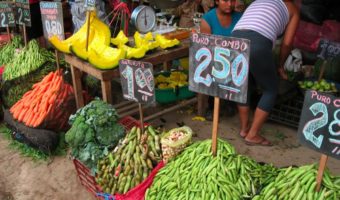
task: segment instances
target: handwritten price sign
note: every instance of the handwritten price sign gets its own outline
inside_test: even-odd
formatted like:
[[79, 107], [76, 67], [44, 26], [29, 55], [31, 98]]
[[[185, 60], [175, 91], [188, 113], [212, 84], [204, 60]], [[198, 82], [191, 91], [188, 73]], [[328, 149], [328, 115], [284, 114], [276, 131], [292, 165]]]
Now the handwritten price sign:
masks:
[[211, 35], [193, 33], [191, 39], [189, 57], [190, 61], [189, 72], [189, 89], [193, 91], [213, 96], [217, 96], [221, 98], [238, 102], [245, 103], [247, 99], [249, 64], [250, 41], [245, 39], [226, 37]]
[[15, 20], [13, 10], [12, 8], [13, 4], [12, 2], [0, 2], [0, 27], [14, 27], [15, 25]]
[[298, 131], [300, 142], [315, 150], [338, 159], [340, 159], [340, 99], [330, 95], [311, 90], [308, 90], [306, 93]]
[[155, 102], [154, 88], [154, 84], [153, 67], [151, 63], [142, 62], [138, 61], [130, 60], [120, 60], [119, 68], [121, 76], [121, 81], [123, 93], [124, 98], [141, 103], [151, 103]]
[[42, 19], [44, 33], [44, 37], [47, 39], [53, 36], [53, 35], [57, 35], [60, 40], [64, 40], [64, 32], [63, 19], [62, 4], [59, 2], [40, 2], [40, 7]]
[[16, 23], [20, 25], [31, 26], [31, 18], [30, 13], [29, 0], [15, 0], [16, 16]]
[[317, 52], [317, 57], [318, 57], [325, 60], [329, 58], [333, 58], [339, 56], [340, 54], [340, 43], [331, 41], [325, 39], [321, 39], [319, 43], [319, 44]]

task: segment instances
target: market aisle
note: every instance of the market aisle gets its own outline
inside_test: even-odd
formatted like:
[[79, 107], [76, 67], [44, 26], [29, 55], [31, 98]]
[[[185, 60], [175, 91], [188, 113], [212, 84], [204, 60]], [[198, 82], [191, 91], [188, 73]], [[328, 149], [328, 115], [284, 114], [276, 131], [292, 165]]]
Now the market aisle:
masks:
[[34, 162], [29, 158], [24, 158], [17, 152], [9, 149], [7, 140], [0, 134], [0, 200], [5, 199], [11, 199], [7, 197], [12, 197], [16, 200], [75, 200], [79, 199], [86, 200], [92, 200], [94, 199], [91, 194], [87, 192], [77, 179], [77, 176], [72, 161], [65, 157], [55, 157], [51, 163], [45, 162]]

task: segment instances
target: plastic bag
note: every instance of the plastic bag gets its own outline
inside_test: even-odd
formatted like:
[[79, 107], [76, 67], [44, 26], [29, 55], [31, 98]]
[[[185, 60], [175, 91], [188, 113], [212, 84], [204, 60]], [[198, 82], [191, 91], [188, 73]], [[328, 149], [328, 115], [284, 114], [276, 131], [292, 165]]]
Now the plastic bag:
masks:
[[299, 49], [296, 49], [292, 50], [286, 61], [284, 65], [284, 69], [288, 71], [295, 72], [301, 71], [302, 61], [302, 55], [300, 50]]
[[296, 33], [294, 40], [294, 47], [307, 51], [314, 52], [316, 51], [321, 37], [321, 32], [322, 26], [317, 25], [312, 23], [310, 23], [300, 20]]
[[192, 132], [191, 128], [187, 126], [183, 126], [183, 127], [176, 128], [171, 130], [163, 135], [161, 139], [162, 152], [164, 161], [166, 164], [169, 160], [177, 155], [186, 147], [191, 143], [192, 133]]

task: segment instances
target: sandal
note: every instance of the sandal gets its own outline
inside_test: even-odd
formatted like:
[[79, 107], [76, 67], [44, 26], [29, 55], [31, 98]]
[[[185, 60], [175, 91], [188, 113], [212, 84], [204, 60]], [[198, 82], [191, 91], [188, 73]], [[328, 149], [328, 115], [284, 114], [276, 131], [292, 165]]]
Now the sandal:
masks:
[[243, 132], [239, 132], [239, 134], [241, 138], [245, 138], [247, 135], [247, 133]]
[[250, 141], [246, 139], [245, 140], [246, 145], [253, 146], [273, 146], [273, 145], [270, 141], [263, 137], [258, 136], [261, 138], [259, 141]]

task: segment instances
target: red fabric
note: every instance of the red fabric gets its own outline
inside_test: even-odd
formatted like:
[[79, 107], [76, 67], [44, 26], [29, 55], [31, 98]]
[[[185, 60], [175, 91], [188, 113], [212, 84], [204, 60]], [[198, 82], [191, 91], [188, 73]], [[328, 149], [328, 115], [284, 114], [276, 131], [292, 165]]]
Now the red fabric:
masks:
[[165, 164], [162, 160], [152, 171], [148, 177], [140, 184], [126, 193], [127, 194], [120, 195], [122, 194], [116, 194], [115, 197], [116, 200], [144, 200], [145, 193], [148, 188], [152, 185], [154, 178], [160, 169], [164, 167]]
[[29, 0], [29, 4], [39, 3], [38, 2], [40, 1], [38, 0]]
[[340, 42], [340, 22], [338, 22], [334, 20], [327, 20], [325, 21], [324, 22], [321, 31], [322, 38], [324, 38], [332, 41], [339, 42]]

